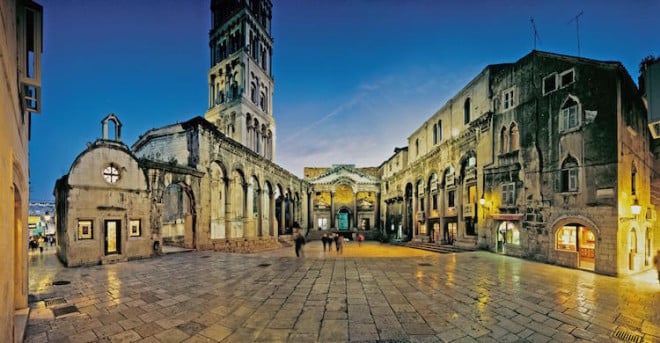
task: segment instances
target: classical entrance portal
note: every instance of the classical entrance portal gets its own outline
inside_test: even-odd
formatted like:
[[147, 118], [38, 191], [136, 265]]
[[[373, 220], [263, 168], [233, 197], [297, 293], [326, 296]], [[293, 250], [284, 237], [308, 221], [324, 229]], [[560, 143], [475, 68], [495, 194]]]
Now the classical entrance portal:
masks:
[[341, 230], [348, 230], [350, 227], [350, 212], [346, 209], [342, 209], [338, 212], [337, 217], [338, 229]]

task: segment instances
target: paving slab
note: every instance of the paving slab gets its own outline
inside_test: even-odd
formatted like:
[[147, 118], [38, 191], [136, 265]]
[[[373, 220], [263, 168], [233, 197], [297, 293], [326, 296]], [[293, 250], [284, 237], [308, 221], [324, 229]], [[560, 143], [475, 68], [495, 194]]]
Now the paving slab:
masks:
[[[51, 250], [30, 258], [29, 280], [30, 310], [24, 342], [426, 342], [450, 341], [473, 342], [547, 342], [616, 341], [625, 335], [649, 342], [660, 342], [660, 287], [653, 271], [624, 278], [616, 278], [480, 251], [443, 254], [367, 241], [360, 246], [348, 241], [342, 254], [322, 250], [321, 242], [310, 242], [305, 245], [305, 257], [297, 258], [292, 247], [255, 254], [231, 254], [208, 251], [173, 252], [161, 257], [107, 265], [75, 268], [63, 268]], [[64, 285], [53, 281], [69, 281]]]

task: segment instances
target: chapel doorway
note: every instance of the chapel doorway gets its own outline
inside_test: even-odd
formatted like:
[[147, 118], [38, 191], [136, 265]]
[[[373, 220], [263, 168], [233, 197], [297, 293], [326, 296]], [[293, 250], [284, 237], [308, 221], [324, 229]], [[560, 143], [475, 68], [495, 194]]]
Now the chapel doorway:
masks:
[[105, 255], [121, 254], [121, 225], [119, 220], [104, 220], [104, 229], [105, 234], [104, 243], [104, 247]]

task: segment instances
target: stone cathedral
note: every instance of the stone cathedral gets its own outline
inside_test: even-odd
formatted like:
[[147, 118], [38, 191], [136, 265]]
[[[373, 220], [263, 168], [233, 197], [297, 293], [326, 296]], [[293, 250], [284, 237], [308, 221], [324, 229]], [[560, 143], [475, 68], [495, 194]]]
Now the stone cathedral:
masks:
[[272, 3], [268, 0], [212, 0], [211, 4], [212, 26], [209, 34], [210, 68], [208, 72], [209, 100], [205, 118], [198, 117], [179, 123], [147, 131], [129, 148], [121, 139], [121, 123], [117, 115], [111, 114], [102, 120], [102, 135], [76, 158], [68, 174], [57, 181], [55, 191], [58, 219], [57, 238], [60, 245], [59, 258], [69, 266], [86, 265], [143, 258], [159, 254], [163, 244], [231, 252], [248, 252], [280, 246], [279, 239], [287, 239], [295, 227], [309, 228], [311, 185], [275, 163], [275, 121], [272, 111], [273, 80], [272, 75], [273, 40], [271, 36]]
[[111, 113], [101, 121], [102, 135], [75, 159], [68, 174], [58, 180], [55, 188], [59, 258], [69, 266], [123, 261], [160, 254], [163, 244], [230, 252], [249, 252], [278, 247], [298, 227], [314, 236], [328, 229], [347, 236], [360, 231], [369, 239], [411, 241], [419, 244], [448, 245], [463, 249], [480, 249], [610, 275], [628, 275], [652, 268], [651, 255], [660, 245], [660, 225], [656, 212], [660, 182], [652, 167], [658, 160], [657, 148], [648, 131], [648, 115], [658, 83], [658, 61], [647, 61], [641, 76], [648, 82], [639, 89], [621, 63], [595, 60], [535, 50], [513, 62], [488, 65], [408, 137], [407, 147], [395, 148], [393, 155], [379, 166], [358, 168], [351, 164], [305, 168], [303, 180], [276, 164], [276, 128], [272, 105], [274, 83], [272, 71], [273, 39], [271, 35], [272, 5], [270, 0], [211, 0], [212, 26], [209, 34], [210, 66], [208, 73], [209, 100], [205, 115], [145, 132], [130, 147], [122, 142], [119, 117]]

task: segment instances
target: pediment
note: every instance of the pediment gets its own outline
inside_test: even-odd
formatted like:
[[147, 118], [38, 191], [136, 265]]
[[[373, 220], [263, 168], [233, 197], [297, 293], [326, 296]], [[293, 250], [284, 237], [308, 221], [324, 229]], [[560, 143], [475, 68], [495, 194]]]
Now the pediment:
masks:
[[332, 168], [315, 178], [308, 180], [311, 184], [379, 184], [380, 180], [374, 177], [361, 172], [357, 169], [341, 166], [343, 167], [338, 167]]

